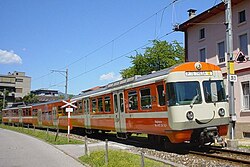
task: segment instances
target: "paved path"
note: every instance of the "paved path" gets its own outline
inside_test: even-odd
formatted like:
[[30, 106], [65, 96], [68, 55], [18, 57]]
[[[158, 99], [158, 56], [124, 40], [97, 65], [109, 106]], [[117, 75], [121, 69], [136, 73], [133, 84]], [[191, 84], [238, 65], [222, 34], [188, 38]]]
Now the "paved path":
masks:
[[65, 154], [61, 151], [57, 149], [53, 146], [46, 143], [30, 136], [11, 131], [0, 128], [0, 167], [62, 167], [60, 166], [67, 167], [83, 167], [83, 165], [71, 157]]

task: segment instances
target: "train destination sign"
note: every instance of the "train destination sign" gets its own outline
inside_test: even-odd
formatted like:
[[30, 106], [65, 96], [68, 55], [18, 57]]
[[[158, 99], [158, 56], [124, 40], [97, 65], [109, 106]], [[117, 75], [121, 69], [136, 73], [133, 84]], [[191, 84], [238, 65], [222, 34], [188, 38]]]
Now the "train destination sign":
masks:
[[201, 71], [195, 72], [191, 71], [193, 72], [185, 72], [185, 75], [188, 76], [212, 76], [213, 74], [213, 72], [211, 71]]

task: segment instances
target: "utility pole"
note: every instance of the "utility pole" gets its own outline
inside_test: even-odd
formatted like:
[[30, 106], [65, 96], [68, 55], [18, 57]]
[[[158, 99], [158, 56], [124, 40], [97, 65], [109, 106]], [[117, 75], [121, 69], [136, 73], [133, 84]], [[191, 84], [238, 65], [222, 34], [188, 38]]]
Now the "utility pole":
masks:
[[234, 75], [234, 69], [233, 50], [233, 41], [232, 22], [232, 7], [231, 0], [224, 0], [225, 6], [226, 27], [226, 49], [227, 57], [229, 57], [229, 59], [227, 65], [227, 71], [228, 87], [229, 107], [230, 122], [229, 125], [229, 136], [230, 138], [228, 142], [228, 146], [231, 147], [237, 147], [238, 144], [236, 140], [235, 142], [235, 125], [236, 119], [235, 106], [234, 87], [234, 82], [232, 81], [230, 81], [230, 76], [233, 75]]
[[67, 94], [68, 88], [68, 69], [64, 70], [66, 71], [58, 70], [50, 70], [53, 72], [58, 72], [64, 76], [65, 76], [66, 80], [65, 85], [65, 98], [63, 99], [67, 100], [68, 98], [68, 92]]

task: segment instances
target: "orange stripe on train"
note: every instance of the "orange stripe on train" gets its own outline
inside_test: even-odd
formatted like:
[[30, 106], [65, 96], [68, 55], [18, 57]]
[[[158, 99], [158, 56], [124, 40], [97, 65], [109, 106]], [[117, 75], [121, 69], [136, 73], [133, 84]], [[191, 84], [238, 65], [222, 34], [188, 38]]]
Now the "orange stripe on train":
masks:
[[[186, 71], [212, 71], [210, 70], [217, 71], [221, 71], [220, 67], [219, 67], [215, 65], [203, 62], [187, 62], [189, 63], [185, 63], [178, 66], [171, 70], [171, 72]], [[201, 67], [201, 69], [199, 70], [197, 69], [195, 64], [198, 63], [196, 64], [200, 63]]]

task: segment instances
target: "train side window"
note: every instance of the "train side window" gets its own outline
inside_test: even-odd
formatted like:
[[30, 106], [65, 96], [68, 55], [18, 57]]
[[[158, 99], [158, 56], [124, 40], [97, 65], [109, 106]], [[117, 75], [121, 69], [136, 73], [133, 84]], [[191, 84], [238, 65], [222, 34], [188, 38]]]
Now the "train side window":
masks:
[[32, 114], [32, 116], [37, 116], [37, 112], [38, 110], [37, 109], [33, 109]]
[[116, 114], [118, 111], [118, 105], [117, 101], [118, 103], [117, 98], [117, 94], [115, 94], [114, 97], [114, 109]]
[[129, 106], [129, 110], [138, 110], [138, 102], [137, 93], [134, 89], [133, 91], [128, 92]]
[[63, 108], [62, 110], [60, 106], [57, 107], [58, 116], [62, 116], [63, 114]]
[[101, 112], [103, 111], [103, 105], [102, 98], [98, 98], [98, 111]]
[[150, 109], [152, 108], [151, 99], [150, 89], [148, 88], [144, 89], [142, 89], [140, 90], [141, 100], [141, 109]]
[[86, 104], [87, 106], [86, 108], [87, 110], [88, 115], [90, 111], [89, 106], [89, 100], [87, 100]]
[[166, 104], [165, 97], [164, 89], [163, 85], [157, 85], [158, 100], [158, 104], [161, 106], [164, 106]]
[[92, 111], [94, 114], [97, 110], [97, 104], [96, 99], [92, 99]]
[[87, 111], [86, 100], [83, 101], [84, 112], [87, 113]]
[[111, 110], [110, 97], [108, 96], [106, 96], [104, 100], [105, 108], [105, 112], [110, 112]]
[[78, 104], [78, 109], [77, 107], [78, 113], [82, 113], [83, 105], [82, 101], [79, 101]]
[[123, 99], [123, 93], [120, 93], [119, 96], [120, 104], [120, 108], [121, 112], [124, 112], [124, 108]]

